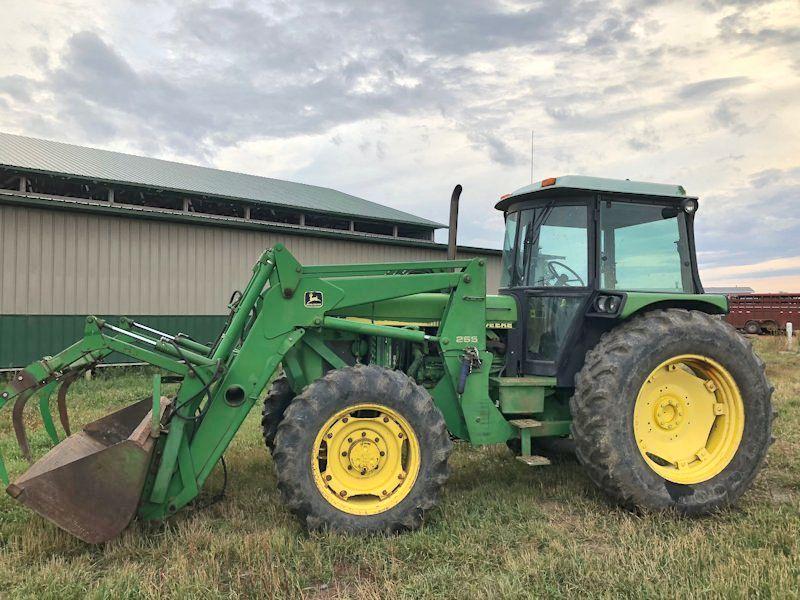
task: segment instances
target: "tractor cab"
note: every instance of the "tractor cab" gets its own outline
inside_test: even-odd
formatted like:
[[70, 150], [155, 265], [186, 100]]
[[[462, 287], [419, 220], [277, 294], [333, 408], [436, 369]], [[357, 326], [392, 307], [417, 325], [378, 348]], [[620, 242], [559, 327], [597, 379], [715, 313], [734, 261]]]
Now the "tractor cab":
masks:
[[577, 176], [565, 176], [549, 179], [524, 187], [502, 198], [495, 208], [504, 211], [506, 223], [500, 293], [515, 296], [521, 317], [520, 328], [510, 336], [508, 374], [556, 376], [560, 385], [571, 386], [575, 372], [580, 368], [585, 351], [596, 343], [601, 334], [627, 315], [644, 295], [651, 304], [655, 294], [660, 307], [687, 300], [687, 295], [703, 294], [696, 265], [693, 233], [693, 218], [698, 206], [696, 198], [688, 197], [681, 186]]

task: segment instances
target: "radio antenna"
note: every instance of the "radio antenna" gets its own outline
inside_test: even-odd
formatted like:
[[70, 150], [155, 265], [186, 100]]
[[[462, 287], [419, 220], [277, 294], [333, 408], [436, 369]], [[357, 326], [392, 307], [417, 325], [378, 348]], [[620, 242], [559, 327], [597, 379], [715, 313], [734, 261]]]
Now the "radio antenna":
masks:
[[530, 182], [532, 185], [534, 178], [534, 131], [532, 128], [531, 133], [531, 152], [530, 175]]

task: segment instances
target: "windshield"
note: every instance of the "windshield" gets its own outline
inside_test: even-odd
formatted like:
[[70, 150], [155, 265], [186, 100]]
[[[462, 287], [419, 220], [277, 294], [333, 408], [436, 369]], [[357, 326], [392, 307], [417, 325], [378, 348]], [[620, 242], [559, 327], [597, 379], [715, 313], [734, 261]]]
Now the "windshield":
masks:
[[689, 252], [683, 213], [662, 205], [644, 204], [614, 201], [602, 201], [600, 208], [600, 288], [607, 289], [692, 293], [694, 289]]
[[558, 287], [586, 287], [588, 279], [587, 209], [585, 205], [569, 206], [557, 206], [550, 205], [524, 210], [519, 213], [519, 234], [516, 249], [515, 271], [512, 275], [512, 285], [541, 288]]

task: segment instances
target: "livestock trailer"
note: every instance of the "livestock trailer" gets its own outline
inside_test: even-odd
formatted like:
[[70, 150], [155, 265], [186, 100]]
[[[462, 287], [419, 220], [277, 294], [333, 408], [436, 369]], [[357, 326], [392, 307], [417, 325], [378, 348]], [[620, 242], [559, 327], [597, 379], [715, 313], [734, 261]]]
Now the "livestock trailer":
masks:
[[730, 311], [726, 318], [732, 325], [751, 334], [770, 333], [774, 334], [786, 330], [787, 323], [791, 322], [796, 329], [800, 324], [800, 293], [795, 294], [777, 293], [768, 293], [766, 294], [737, 294], [728, 296]]

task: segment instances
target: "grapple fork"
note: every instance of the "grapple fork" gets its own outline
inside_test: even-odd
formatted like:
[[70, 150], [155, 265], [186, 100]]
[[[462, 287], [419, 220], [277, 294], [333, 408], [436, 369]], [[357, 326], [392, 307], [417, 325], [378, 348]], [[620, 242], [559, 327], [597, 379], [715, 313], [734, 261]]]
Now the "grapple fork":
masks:
[[12, 414], [12, 422], [16, 437], [22, 454], [29, 463], [33, 462], [32, 455], [24, 421], [24, 410], [30, 398], [38, 393], [40, 396], [39, 409], [48, 434], [55, 444], [59, 441], [53, 425], [50, 410], [50, 399], [51, 393], [48, 389], [60, 384], [57, 396], [57, 402], [61, 424], [67, 436], [71, 435], [68, 413], [66, 403], [66, 396], [70, 385], [92, 366], [90, 365], [61, 374], [55, 374], [52, 379], [44, 383], [38, 382], [26, 371], [21, 371], [14, 379], [13, 388], [20, 392], [14, 403]]
[[57, 397], [57, 405], [61, 424], [67, 436], [71, 435], [70, 425], [66, 400], [67, 393], [71, 384], [81, 376], [81, 371], [77, 371], [72, 373], [71, 373], [64, 378], [58, 390]]

